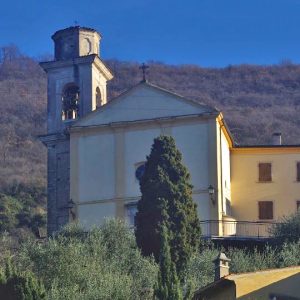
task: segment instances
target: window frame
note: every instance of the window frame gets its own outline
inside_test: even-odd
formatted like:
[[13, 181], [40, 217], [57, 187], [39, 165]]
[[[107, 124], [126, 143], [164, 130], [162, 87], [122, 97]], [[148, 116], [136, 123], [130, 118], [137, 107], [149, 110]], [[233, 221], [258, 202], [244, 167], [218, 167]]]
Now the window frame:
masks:
[[225, 197], [225, 202], [226, 212], [226, 216], [233, 216], [232, 209], [231, 200], [229, 200], [229, 199]]
[[[300, 161], [296, 161], [296, 182], [300, 182]], [[299, 166], [299, 171], [298, 168], [298, 164]]]
[[300, 213], [300, 200], [296, 200], [296, 213]]
[[[128, 225], [132, 228], [136, 227], [135, 226], [135, 216], [137, 212], [137, 207], [138, 201], [133, 201], [135, 202], [130, 202], [125, 204], [126, 222], [127, 220]], [[136, 212], [134, 216], [133, 217], [133, 224], [131, 224], [130, 216], [129, 214], [130, 208], [135, 208], [136, 210]]]
[[[258, 162], [257, 169], [258, 167], [258, 183], [272, 183], [273, 181], [272, 162]], [[262, 165], [266, 164], [264, 165], [270, 165], [270, 180], [261, 180], [260, 167]]]
[[[274, 214], [275, 209], [273, 208], [275, 208], [274, 201], [272, 200], [259, 200], [261, 201], [257, 201], [258, 215], [258, 220], [262, 221], [266, 220], [265, 221], [275, 220], [274, 219], [275, 212]], [[272, 203], [272, 210], [271, 214], [272, 216], [271, 218], [267, 217], [268, 218], [263, 218], [263, 216], [261, 216], [260, 205], [262, 203]]]
[[[96, 109], [100, 108], [103, 104], [102, 94], [100, 89], [98, 85], [95, 90], [95, 103]], [[100, 98], [97, 97], [100, 95]], [[100, 101], [97, 100], [100, 99]]]

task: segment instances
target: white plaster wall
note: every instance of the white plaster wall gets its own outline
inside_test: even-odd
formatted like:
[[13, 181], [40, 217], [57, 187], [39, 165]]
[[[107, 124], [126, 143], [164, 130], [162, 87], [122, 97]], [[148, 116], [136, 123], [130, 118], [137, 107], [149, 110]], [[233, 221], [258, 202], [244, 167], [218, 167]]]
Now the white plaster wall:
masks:
[[210, 211], [209, 207], [210, 203], [209, 195], [206, 193], [202, 193], [200, 194], [195, 194], [193, 195], [193, 199], [197, 205], [197, 210], [198, 216], [200, 220], [209, 220], [210, 218]]
[[84, 126], [106, 124], [116, 122], [141, 120], [172, 116], [180, 116], [194, 114], [200, 114], [209, 110], [207, 107], [198, 105], [184, 100], [181, 98], [165, 92], [156, 89], [150, 86], [143, 85], [139, 85], [123, 95], [108, 103], [108, 105], [102, 110], [93, 115], [89, 118], [80, 121], [79, 125]]
[[114, 183], [115, 179], [114, 156], [114, 139], [113, 134], [106, 133], [89, 136], [83, 136], [79, 138], [78, 148], [79, 166], [78, 170], [79, 174], [79, 200], [80, 202], [114, 198]]
[[175, 139], [177, 148], [179, 149], [182, 154], [183, 158], [183, 162], [188, 169], [191, 175], [191, 181], [194, 187], [194, 190], [203, 189], [207, 189], [208, 185], [208, 141], [208, 127], [207, 123], [199, 123], [190, 125], [176, 126], [172, 129], [172, 135]]
[[226, 215], [228, 213], [226, 210], [226, 197], [230, 202], [231, 200], [231, 189], [230, 160], [230, 151], [228, 143], [226, 138], [223, 132], [221, 134], [221, 143], [222, 163], [222, 179], [223, 199], [223, 211]]
[[85, 229], [89, 229], [94, 226], [103, 224], [105, 220], [105, 218], [114, 218], [115, 216], [115, 203], [96, 203], [98, 204], [80, 205], [79, 205], [77, 210], [78, 212], [78, 216], [80, 223]]
[[131, 130], [124, 133], [125, 137], [124, 141], [125, 143], [124, 155], [125, 169], [125, 197], [135, 197], [140, 196], [140, 192], [139, 183], [135, 176], [135, 171], [136, 163], [146, 161], [146, 156], [150, 154], [151, 147], [153, 143], [154, 138], [158, 137], [161, 133], [160, 128], [154, 128], [150, 129], [141, 129]]

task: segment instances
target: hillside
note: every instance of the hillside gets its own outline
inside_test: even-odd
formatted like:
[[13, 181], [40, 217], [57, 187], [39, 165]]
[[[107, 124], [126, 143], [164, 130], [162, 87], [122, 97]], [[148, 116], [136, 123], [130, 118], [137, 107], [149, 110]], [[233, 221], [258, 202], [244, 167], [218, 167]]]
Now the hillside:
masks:
[[[300, 65], [285, 64], [270, 66], [255, 66], [245, 65], [214, 69], [190, 65], [172, 66], [157, 62], [149, 62], [150, 67], [148, 78], [150, 82], [180, 94], [186, 97], [217, 107], [222, 111], [236, 141], [245, 144], [254, 144], [269, 143], [272, 132], [281, 131], [283, 135], [283, 142], [291, 144], [300, 143], [299, 130], [300, 121], [298, 117], [300, 109]], [[25, 56], [14, 46], [8, 46], [0, 49], [0, 164], [0, 186], [4, 191], [9, 186], [24, 183], [25, 185], [45, 187], [46, 177], [46, 149], [37, 139], [37, 135], [45, 133], [46, 109], [46, 76], [35, 60]], [[105, 61], [116, 77], [108, 85], [110, 99], [114, 97], [140, 81], [141, 74], [137, 63], [110, 60]]]

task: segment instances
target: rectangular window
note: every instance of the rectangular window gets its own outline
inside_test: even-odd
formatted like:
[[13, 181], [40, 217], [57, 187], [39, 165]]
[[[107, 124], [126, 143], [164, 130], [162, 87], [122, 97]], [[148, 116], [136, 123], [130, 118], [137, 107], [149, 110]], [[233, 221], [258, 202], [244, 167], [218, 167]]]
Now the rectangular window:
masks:
[[272, 180], [272, 176], [271, 172], [272, 166], [271, 168], [271, 163], [259, 163], [258, 168], [259, 166], [259, 182], [271, 182]]
[[296, 179], [299, 183], [300, 179], [300, 162], [297, 162], [296, 167], [297, 171], [296, 169], [297, 175], [296, 174], [297, 178]]
[[226, 198], [226, 215], [228, 216], [232, 216], [231, 202]]
[[296, 208], [298, 213], [300, 213], [300, 201], [299, 199], [296, 203]]
[[264, 220], [272, 220], [273, 218], [273, 202], [271, 201], [260, 201], [258, 202], [259, 214], [259, 219]]
[[137, 203], [131, 203], [127, 205], [126, 204], [127, 220], [127, 221], [130, 227], [134, 227], [135, 225], [135, 216], [137, 212]]

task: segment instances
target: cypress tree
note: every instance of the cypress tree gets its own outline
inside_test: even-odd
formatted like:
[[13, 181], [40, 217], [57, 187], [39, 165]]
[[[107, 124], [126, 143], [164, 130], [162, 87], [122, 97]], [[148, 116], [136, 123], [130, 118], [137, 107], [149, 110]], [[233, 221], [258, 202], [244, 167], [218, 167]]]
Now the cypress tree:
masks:
[[160, 269], [158, 275], [158, 279], [157, 286], [155, 290], [155, 295], [157, 299], [162, 300], [181, 300], [182, 296], [179, 282], [175, 266], [171, 259], [169, 239], [166, 225], [162, 225], [160, 234], [161, 236], [160, 266]]
[[189, 172], [182, 162], [182, 155], [176, 147], [174, 138], [167, 136], [160, 136], [154, 140], [150, 154], [147, 158], [144, 175], [141, 177], [140, 186], [142, 195], [141, 199], [138, 203], [138, 209], [135, 220], [136, 224], [136, 237], [137, 243], [144, 255], [153, 255], [158, 261], [160, 252], [161, 245], [159, 224], [165, 224], [170, 235], [169, 236], [171, 259], [175, 264], [177, 273], [181, 281], [183, 281], [188, 260], [192, 253], [198, 250], [201, 231], [195, 203], [192, 198], [192, 187]]

